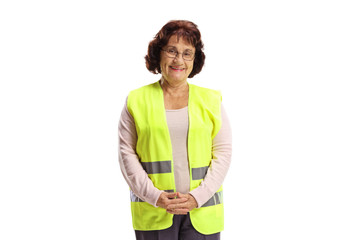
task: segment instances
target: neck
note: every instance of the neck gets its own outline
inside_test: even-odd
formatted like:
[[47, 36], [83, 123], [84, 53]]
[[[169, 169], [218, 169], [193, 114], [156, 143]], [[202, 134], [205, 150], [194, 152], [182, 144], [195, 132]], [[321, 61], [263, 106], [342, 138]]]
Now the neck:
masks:
[[167, 81], [163, 76], [160, 81], [161, 86], [164, 92], [165, 92], [171, 95], [177, 95], [185, 93], [183, 92], [188, 92], [189, 87], [187, 81], [177, 82], [175, 83]]

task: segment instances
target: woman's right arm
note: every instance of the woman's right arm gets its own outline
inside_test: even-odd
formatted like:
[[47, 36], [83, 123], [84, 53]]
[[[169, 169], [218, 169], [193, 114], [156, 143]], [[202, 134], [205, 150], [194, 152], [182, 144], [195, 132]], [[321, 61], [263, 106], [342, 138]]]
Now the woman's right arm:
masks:
[[132, 116], [129, 112], [127, 108], [127, 99], [125, 105], [123, 108], [118, 126], [119, 146], [118, 150], [120, 167], [123, 175], [130, 188], [136, 196], [149, 203], [156, 207], [156, 204], [160, 196], [163, 191], [161, 191], [155, 187], [140, 163], [136, 150], [137, 136], [134, 118]]

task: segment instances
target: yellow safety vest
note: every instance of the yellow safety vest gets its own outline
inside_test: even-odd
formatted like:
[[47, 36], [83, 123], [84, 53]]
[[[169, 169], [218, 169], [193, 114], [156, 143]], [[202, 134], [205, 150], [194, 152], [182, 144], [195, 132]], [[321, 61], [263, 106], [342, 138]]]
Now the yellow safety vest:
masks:
[[[159, 82], [155, 82], [130, 92], [127, 102], [127, 108], [134, 119], [138, 138], [136, 147], [136, 151], [143, 167], [156, 188], [169, 192], [176, 191], [175, 186], [174, 169], [171, 140], [167, 124], [163, 92]], [[221, 96], [220, 92], [213, 90], [204, 88], [189, 84], [189, 99], [188, 104], [189, 120], [188, 143], [188, 153], [190, 176], [190, 191], [198, 187], [207, 173], [208, 168], [211, 168], [212, 150], [212, 141], [218, 132], [221, 126]], [[152, 230], [160, 230], [168, 228], [172, 226], [173, 214], [167, 213], [165, 209], [159, 207], [157, 208], [139, 198], [130, 189], [131, 197], [131, 209], [134, 229], [143, 231]], [[197, 231], [203, 234], [212, 234], [222, 231], [224, 226], [224, 212], [223, 207], [222, 186], [208, 202], [200, 207], [190, 211], [190, 216], [192, 224]]]

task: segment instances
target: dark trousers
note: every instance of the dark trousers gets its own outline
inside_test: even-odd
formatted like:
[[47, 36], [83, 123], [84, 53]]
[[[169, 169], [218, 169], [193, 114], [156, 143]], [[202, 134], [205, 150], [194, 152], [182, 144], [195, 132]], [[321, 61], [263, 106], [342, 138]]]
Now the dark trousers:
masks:
[[204, 235], [195, 230], [191, 223], [190, 219], [189, 214], [185, 215], [174, 215], [173, 220], [173, 224], [170, 228], [162, 230], [152, 231], [141, 231], [135, 230], [136, 238], [138, 240], [220, 240], [220, 233], [221, 232], [209, 235]]

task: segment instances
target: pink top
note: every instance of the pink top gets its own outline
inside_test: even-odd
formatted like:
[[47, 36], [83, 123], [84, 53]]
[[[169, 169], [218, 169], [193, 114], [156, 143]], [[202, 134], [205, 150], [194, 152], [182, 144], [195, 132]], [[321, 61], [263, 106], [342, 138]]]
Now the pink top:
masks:
[[[222, 184], [231, 162], [232, 145], [231, 130], [228, 118], [222, 104], [221, 112], [222, 118], [222, 125], [218, 133], [213, 140], [213, 157], [212, 162], [205, 177], [200, 186], [190, 192], [190, 178], [187, 151], [188, 115], [187, 107], [175, 110], [166, 110], [166, 115], [173, 151], [173, 159], [176, 190], [181, 193], [189, 193], [196, 199], [199, 208], [212, 197]], [[129, 186], [135, 195], [156, 207], [157, 201], [162, 191], [155, 187], [140, 163], [136, 151], [137, 134], [133, 117], [128, 111], [126, 102], [122, 111], [118, 127], [119, 139], [119, 161], [122, 173]]]

